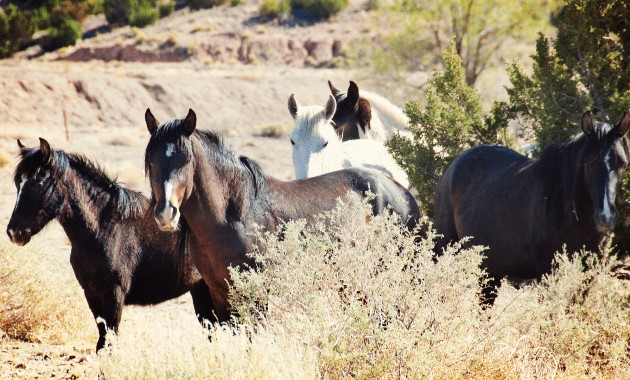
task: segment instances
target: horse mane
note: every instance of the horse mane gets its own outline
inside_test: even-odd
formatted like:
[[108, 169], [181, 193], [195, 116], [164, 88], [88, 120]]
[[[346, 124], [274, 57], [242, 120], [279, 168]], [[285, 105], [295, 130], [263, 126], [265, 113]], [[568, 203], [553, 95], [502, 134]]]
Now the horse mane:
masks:
[[[581, 133], [567, 141], [550, 145], [542, 151], [540, 158], [534, 161], [535, 170], [544, 178], [547, 185], [546, 193], [558, 196], [565, 212], [565, 216], [574, 211], [577, 212], [575, 209], [575, 197], [578, 190], [578, 180], [583, 170], [584, 165], [582, 162], [583, 157], [590, 145], [588, 137], [593, 136], [598, 142], [602, 141], [613, 128], [609, 123], [595, 123], [593, 132], [589, 135]], [[552, 197], [549, 197], [549, 205], [553, 202]]]
[[366, 99], [369, 103], [372, 109], [372, 121], [374, 121], [376, 116], [387, 131], [392, 132], [392, 127], [399, 130], [406, 130], [409, 124], [409, 120], [402, 110], [402, 109], [392, 103], [387, 99], [382, 96], [372, 92], [361, 90], [360, 97]]
[[88, 186], [106, 190], [101, 193], [108, 194], [108, 206], [115, 206], [109, 209], [114, 212], [122, 219], [141, 217], [147, 209], [148, 199], [139, 192], [123, 187], [116, 179], [109, 176], [101, 166], [94, 161], [81, 154], [68, 153], [58, 149], [52, 149], [52, 161], [44, 162], [39, 148], [26, 148], [20, 152], [21, 159], [14, 172], [14, 179], [16, 183], [23, 174], [31, 175], [44, 166], [51, 171], [51, 175], [57, 180], [65, 179], [70, 170], [74, 170], [87, 180]]

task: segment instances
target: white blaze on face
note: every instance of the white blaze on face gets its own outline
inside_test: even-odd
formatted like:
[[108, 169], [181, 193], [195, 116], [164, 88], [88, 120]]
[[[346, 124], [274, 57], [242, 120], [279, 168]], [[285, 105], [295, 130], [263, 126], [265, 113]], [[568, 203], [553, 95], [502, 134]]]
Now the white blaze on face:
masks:
[[165, 153], [166, 157], [171, 157], [175, 151], [175, 144], [173, 143], [168, 143], [166, 147], [166, 151]]
[[171, 203], [170, 202], [173, 190], [173, 187], [169, 180], [168, 180], [164, 182], [164, 190], [165, 204], [167, 207], [171, 205]]
[[28, 178], [27, 177], [24, 173], [21, 177], [20, 182], [18, 186], [18, 190], [16, 202], [14, 208], [17, 208], [18, 204], [20, 200], [22, 191], [24, 186], [26, 183]]

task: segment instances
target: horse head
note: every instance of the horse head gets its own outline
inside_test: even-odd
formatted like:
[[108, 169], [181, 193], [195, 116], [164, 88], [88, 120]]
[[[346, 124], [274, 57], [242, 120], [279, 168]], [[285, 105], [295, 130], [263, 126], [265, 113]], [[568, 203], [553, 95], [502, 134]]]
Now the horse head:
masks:
[[630, 161], [628, 139], [627, 135], [630, 128], [630, 114], [626, 111], [618, 124], [614, 126], [603, 123], [595, 124], [589, 111], [582, 116], [581, 125], [587, 141], [583, 159], [584, 165], [584, 180], [588, 195], [593, 206], [594, 222], [597, 229], [603, 232], [607, 232], [613, 230], [618, 215], [615, 203], [616, 195], [622, 180], [623, 173]]
[[179, 210], [183, 202], [190, 197], [193, 185], [194, 166], [190, 137], [196, 129], [196, 115], [191, 108], [184, 119], [174, 119], [162, 124], [158, 122], [148, 108], [145, 114], [146, 125], [151, 135], [145, 154], [145, 170], [149, 178], [152, 191], [152, 198], [154, 202], [153, 215], [160, 229], [167, 231], [172, 231], [177, 229], [180, 216]]
[[33, 235], [37, 234], [44, 226], [58, 214], [63, 204], [64, 198], [57, 186], [54, 173], [55, 161], [55, 155], [46, 139], [40, 138], [40, 146], [36, 148], [27, 148], [18, 140], [18, 146], [20, 150], [21, 161], [17, 165], [14, 176], [14, 180], [17, 191], [17, 197], [13, 212], [7, 227], [7, 233], [10, 239], [14, 244], [22, 246], [28, 243]]
[[291, 133], [292, 154], [296, 178], [301, 179], [310, 177], [309, 172], [315, 166], [324, 164], [323, 157], [324, 153], [332, 152], [334, 148], [341, 143], [334, 129], [332, 119], [336, 109], [336, 103], [333, 96], [329, 96], [327, 103], [324, 107], [318, 106], [300, 106], [292, 93], [288, 101], [288, 105], [289, 111], [294, 120], [295, 125]]
[[359, 139], [359, 127], [362, 131], [364, 135], [369, 128], [372, 116], [370, 103], [366, 99], [362, 99], [359, 93], [359, 89], [355, 82], [351, 81], [346, 93], [343, 93], [339, 90], [329, 81], [328, 82], [331, 92], [335, 99], [337, 108], [333, 117], [333, 121], [337, 127], [336, 128], [337, 133], [344, 141], [348, 140]]

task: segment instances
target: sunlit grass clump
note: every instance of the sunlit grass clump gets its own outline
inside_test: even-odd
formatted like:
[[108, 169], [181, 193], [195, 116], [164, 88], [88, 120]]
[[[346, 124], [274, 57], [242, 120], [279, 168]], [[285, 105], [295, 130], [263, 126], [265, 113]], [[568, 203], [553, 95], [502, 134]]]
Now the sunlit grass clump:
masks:
[[60, 274], [58, 269], [46, 265], [46, 257], [57, 253], [36, 242], [31, 242], [27, 246], [19, 248], [6, 241], [0, 241], [0, 330], [10, 338], [25, 341], [58, 344], [91, 344], [96, 338], [96, 329], [82, 292], [74, 277]]

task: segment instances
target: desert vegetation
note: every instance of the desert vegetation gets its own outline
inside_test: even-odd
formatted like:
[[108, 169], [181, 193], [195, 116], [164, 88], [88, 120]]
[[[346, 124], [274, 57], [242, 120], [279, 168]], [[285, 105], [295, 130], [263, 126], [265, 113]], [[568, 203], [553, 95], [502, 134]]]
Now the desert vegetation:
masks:
[[184, 327], [171, 320], [165, 329], [141, 331], [141, 338], [134, 342], [121, 336], [108, 353], [98, 356], [104, 378], [370, 378], [566, 378], [597, 377], [624, 378], [630, 374], [629, 340], [630, 336], [630, 317], [627, 312], [630, 284], [619, 277], [620, 260], [609, 254], [599, 256], [586, 252], [572, 256], [562, 252], [556, 259], [556, 270], [539, 283], [518, 289], [506, 284], [501, 288], [496, 307], [484, 310], [478, 304], [481, 248], [454, 245], [436, 261], [432, 260], [433, 233], [419, 240], [396, 224], [394, 216], [377, 216], [368, 224], [354, 222], [370, 214], [366, 204], [342, 203], [334, 210], [319, 217], [318, 222], [308, 227], [301, 221], [288, 222], [281, 238], [273, 234], [261, 234], [265, 247], [254, 254], [256, 266], [244, 271], [233, 271], [232, 303], [240, 315], [231, 325], [213, 326], [206, 331], [193, 324]]
[[[155, 315], [151, 306], [123, 322], [119, 337], [111, 337], [112, 346], [83, 362], [93, 370], [86, 378], [310, 379], [371, 378], [630, 378], [630, 282], [627, 256], [630, 251], [630, 175], [627, 170], [617, 203], [621, 213], [614, 236], [602, 252], [558, 252], [551, 273], [528, 285], [503, 282], [494, 307], [485, 309], [478, 302], [485, 275], [480, 267], [485, 247], [471, 246], [466, 240], [449, 246], [441, 257], [434, 257], [435, 232], [430, 225], [434, 186], [454, 156], [478, 144], [500, 144], [518, 149], [532, 143], [534, 156], [551, 143], [570, 138], [579, 131], [579, 116], [589, 108], [597, 120], [615, 123], [630, 104], [627, 2], [615, 0], [520, 1], [511, 6], [502, 1], [476, 0], [435, 2], [371, 0], [357, 8], [369, 10], [369, 20], [333, 27], [336, 36], [358, 30], [367, 36], [324, 65], [338, 67], [323, 75], [363, 79], [385, 96], [393, 87], [410, 121], [411, 139], [396, 135], [387, 145], [407, 173], [427, 217], [417, 235], [400, 228], [391, 214], [366, 219], [370, 210], [362, 203], [342, 203], [309, 225], [300, 220], [286, 222], [281, 234], [259, 231], [261, 247], [252, 254], [253, 266], [239, 270], [232, 268], [231, 305], [237, 313], [231, 323], [200, 328], [189, 305], [168, 306]], [[303, 71], [288, 80], [282, 69], [273, 80], [258, 74], [272, 45], [262, 45], [249, 64], [224, 74], [233, 82], [245, 76], [252, 86], [240, 92], [229, 85], [204, 87], [203, 97], [193, 93], [195, 82], [220, 82], [214, 69], [236, 64], [211, 60], [201, 65], [186, 62], [163, 66], [89, 63], [80, 70], [109, 72], [105, 86], [57, 62], [52, 70], [36, 74], [52, 93], [71, 87], [81, 104], [64, 99], [71, 115], [69, 148], [100, 154], [131, 187], [147, 192], [140, 163], [146, 132], [141, 117], [145, 107], [159, 103], [163, 115], [193, 107], [205, 121], [220, 113], [222, 101], [232, 110], [203, 126], [222, 129], [239, 152], [276, 163], [272, 170], [284, 170], [290, 163], [286, 98], [293, 89], [282, 83], [266, 93], [257, 91], [272, 80], [297, 87], [304, 83]], [[89, 352], [96, 338], [94, 321], [67, 261], [48, 259], [68, 253], [40, 236], [21, 249], [0, 239], [0, 350], [6, 342], [47, 343]], [[112, 28], [125, 25], [143, 27], [172, 14], [176, 9], [233, 8], [240, 0], [155, 1], [151, 0], [58, 0], [38, 2], [9, 2], [0, 14], [0, 58], [39, 43], [47, 51], [73, 44], [83, 36], [82, 23], [89, 15], [103, 14]], [[241, 41], [271, 38], [271, 27], [300, 28], [300, 22], [345, 16], [348, 0], [264, 0], [255, 2], [248, 23], [262, 23], [255, 33], [227, 25], [226, 31]], [[16, 136], [57, 133], [57, 129], [26, 124], [0, 132], [0, 168], [4, 192], [0, 197], [8, 214], [16, 195], [11, 176]], [[508, 89], [501, 99], [484, 97], [483, 75], [506, 69]], [[156, 36], [134, 28], [135, 42], [158, 41], [172, 46], [186, 39], [170, 29]], [[222, 33], [220, 21], [204, 19], [178, 19], [176, 23], [194, 28], [190, 34], [210, 30]], [[425, 84], [416, 85], [413, 75], [433, 67]], [[280, 104], [277, 122], [268, 118], [270, 106], [266, 102]], [[238, 118], [245, 112], [252, 112], [261, 126]], [[127, 97], [121, 95], [124, 81], [135, 83]], [[18, 371], [21, 364], [11, 359], [2, 364]], [[36, 82], [21, 80], [19, 86], [33, 89]], [[87, 103], [114, 115], [93, 113]], [[111, 157], [135, 157], [121, 163]], [[516, 60], [501, 61], [516, 52]], [[243, 93], [256, 93], [254, 101]]]

